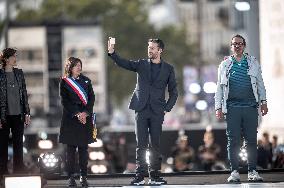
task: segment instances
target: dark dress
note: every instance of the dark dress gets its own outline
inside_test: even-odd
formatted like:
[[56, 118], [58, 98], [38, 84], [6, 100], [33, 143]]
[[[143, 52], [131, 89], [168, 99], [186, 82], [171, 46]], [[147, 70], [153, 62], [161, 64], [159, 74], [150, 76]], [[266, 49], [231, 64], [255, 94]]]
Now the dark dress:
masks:
[[[93, 132], [92, 117], [94, 101], [95, 101], [95, 97], [92, 86], [91, 81], [89, 78], [81, 74], [76, 80], [85, 91], [87, 93], [88, 99], [87, 105], [83, 104], [78, 96], [66, 82], [61, 78], [60, 85], [60, 93], [61, 101], [63, 108], [63, 112], [60, 131], [59, 142], [64, 144], [76, 146], [86, 146], [94, 141], [92, 136]], [[87, 118], [87, 124], [82, 124], [75, 115], [80, 112], [86, 112], [90, 115]]]

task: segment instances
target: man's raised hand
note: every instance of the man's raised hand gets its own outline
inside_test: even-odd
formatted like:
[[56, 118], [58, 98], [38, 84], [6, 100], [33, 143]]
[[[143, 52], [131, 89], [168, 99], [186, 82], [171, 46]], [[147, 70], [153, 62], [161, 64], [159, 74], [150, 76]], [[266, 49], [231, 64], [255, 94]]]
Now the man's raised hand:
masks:
[[114, 52], [115, 38], [109, 37], [108, 42], [108, 53], [110, 54], [114, 53]]

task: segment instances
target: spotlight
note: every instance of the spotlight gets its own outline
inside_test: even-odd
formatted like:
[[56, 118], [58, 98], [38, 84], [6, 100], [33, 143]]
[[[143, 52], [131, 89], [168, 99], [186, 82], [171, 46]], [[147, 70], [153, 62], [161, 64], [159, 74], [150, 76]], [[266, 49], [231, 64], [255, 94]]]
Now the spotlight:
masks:
[[107, 171], [107, 167], [104, 165], [92, 165], [91, 168], [92, 173], [96, 173], [94, 174], [99, 173], [106, 173]]
[[89, 158], [92, 160], [104, 160], [105, 158], [105, 154], [101, 151], [95, 152], [97, 151], [93, 151], [89, 153]]
[[241, 147], [239, 155], [240, 159], [244, 162], [246, 162], [248, 157], [248, 155], [247, 151], [245, 147]]
[[28, 151], [26, 147], [23, 147], [23, 153], [26, 154], [28, 153]]
[[174, 161], [174, 158], [173, 157], [169, 157], [169, 159], [168, 157], [166, 163], [170, 165], [173, 165]]
[[61, 164], [62, 160], [61, 160], [60, 156], [57, 156], [53, 153], [44, 153], [39, 156], [38, 161], [40, 169], [41, 172], [45, 174], [51, 175], [52, 174], [56, 174], [61, 172]]
[[145, 156], [147, 165], [148, 164], [149, 166], [150, 162], [150, 154], [151, 154], [149, 150], [147, 150]]
[[53, 144], [51, 140], [39, 140], [38, 145], [40, 149], [52, 149], [53, 148]]
[[102, 140], [97, 138], [97, 142], [93, 142], [93, 143], [87, 145], [91, 148], [99, 148], [103, 146], [103, 144]]
[[165, 173], [172, 173], [173, 171], [174, 170], [170, 167], [166, 167], [164, 170]]

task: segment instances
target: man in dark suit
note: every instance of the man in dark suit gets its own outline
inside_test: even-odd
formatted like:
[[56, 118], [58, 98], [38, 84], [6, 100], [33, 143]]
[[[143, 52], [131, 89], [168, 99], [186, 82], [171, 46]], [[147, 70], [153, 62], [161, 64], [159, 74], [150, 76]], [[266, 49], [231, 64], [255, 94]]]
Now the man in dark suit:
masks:
[[[144, 178], [148, 170], [150, 175], [149, 184], [165, 184], [168, 182], [160, 177], [161, 161], [162, 160], [160, 152], [160, 141], [162, 130], [162, 124], [164, 120], [164, 115], [172, 109], [176, 102], [178, 96], [176, 79], [173, 66], [172, 66], [161, 59], [161, 54], [164, 49], [164, 44], [162, 40], [158, 39], [149, 39], [148, 44], [148, 58], [135, 61], [122, 59], [115, 51], [114, 48], [113, 38], [110, 38], [108, 42], [108, 54], [115, 63], [120, 67], [137, 73], [137, 83], [130, 102], [129, 107], [130, 109], [135, 110], [135, 114], [136, 124], [135, 131], [137, 144], [136, 149], [136, 176], [131, 183], [133, 185], [141, 185], [145, 184]], [[150, 158], [150, 163], [149, 170], [145, 157], [149, 144]], [[167, 101], [165, 99], [165, 89], [168, 88], [169, 97]], [[149, 136], [150, 138], [150, 146], [149, 143]]]

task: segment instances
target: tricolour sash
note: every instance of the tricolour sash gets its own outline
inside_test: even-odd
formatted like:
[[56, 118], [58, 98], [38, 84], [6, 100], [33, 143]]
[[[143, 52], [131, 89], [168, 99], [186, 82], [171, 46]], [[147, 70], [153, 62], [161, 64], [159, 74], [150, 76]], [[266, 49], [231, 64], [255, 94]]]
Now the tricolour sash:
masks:
[[87, 105], [88, 97], [85, 91], [80, 85], [74, 78], [70, 78], [64, 77], [63, 79], [72, 89], [78, 96], [84, 105]]

